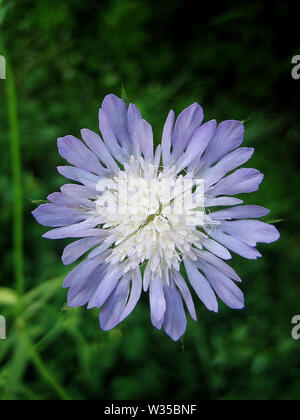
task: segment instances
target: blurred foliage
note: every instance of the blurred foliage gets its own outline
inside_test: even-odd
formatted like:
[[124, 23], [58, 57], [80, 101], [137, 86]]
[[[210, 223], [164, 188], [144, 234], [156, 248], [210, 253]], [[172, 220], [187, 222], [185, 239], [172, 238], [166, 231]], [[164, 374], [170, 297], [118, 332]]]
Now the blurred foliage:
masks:
[[[192, 3], [175, 0], [156, 2], [149, 0], [108, 0], [102, 1], [62, 0], [3, 0], [0, 13], [0, 54], [4, 52], [11, 64], [17, 94], [19, 131], [21, 140], [25, 283], [25, 293], [19, 297], [14, 281], [14, 274], [23, 261], [13, 259], [13, 211], [16, 207], [12, 176], [12, 159], [9, 143], [11, 133], [7, 103], [10, 93], [6, 94], [7, 81], [0, 80], [0, 138], [1, 158], [0, 181], [1, 199], [0, 214], [1, 228], [0, 313], [7, 317], [8, 339], [0, 342], [0, 397], [4, 399], [120, 399], [164, 398], [173, 399], [300, 399], [300, 343], [291, 339], [291, 318], [300, 313], [299, 250], [300, 200], [299, 183], [299, 114], [300, 82], [291, 78], [291, 57], [299, 52], [297, 15], [288, 1], [224, 1], [220, 7], [211, 2], [197, 14]], [[43, 200], [64, 182], [54, 169], [63, 162], [57, 153], [56, 138], [71, 133], [77, 135], [83, 126], [97, 130], [97, 111], [106, 93], [126, 94], [128, 98], [139, 106], [143, 114], [153, 125], [157, 140], [161, 137], [162, 126], [170, 107], [178, 112], [196, 100], [203, 105], [207, 118], [246, 120], [245, 145], [256, 147], [256, 153], [250, 164], [265, 173], [265, 180], [260, 191], [246, 198], [248, 204], [257, 203], [273, 209], [269, 219], [284, 220], [278, 224], [282, 236], [279, 242], [270, 246], [260, 246], [265, 258], [257, 262], [234, 257], [232, 263], [244, 280], [242, 287], [246, 296], [246, 311], [234, 312], [222, 306], [219, 315], [208, 313], [198, 301], [198, 324], [189, 319], [187, 332], [182, 343], [173, 343], [165, 334], [151, 327], [147, 297], [143, 297], [134, 313], [119, 327], [108, 333], [100, 331], [97, 311], [66, 309], [66, 291], [60, 287], [67, 270], [59, 259], [66, 241], [48, 241], [40, 237], [45, 230], [34, 221], [30, 213], [36, 207], [32, 200]]]

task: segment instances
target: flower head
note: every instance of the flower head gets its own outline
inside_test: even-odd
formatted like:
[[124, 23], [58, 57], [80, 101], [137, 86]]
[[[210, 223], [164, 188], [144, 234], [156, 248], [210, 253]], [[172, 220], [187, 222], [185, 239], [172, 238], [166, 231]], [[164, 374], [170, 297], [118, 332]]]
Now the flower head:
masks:
[[[238, 168], [251, 159], [254, 149], [241, 147], [245, 127], [238, 121], [226, 121], [218, 125], [215, 120], [203, 124], [203, 110], [197, 103], [183, 111], [175, 121], [174, 111], [170, 112], [164, 127], [161, 145], [154, 150], [152, 129], [132, 103], [127, 107], [124, 101], [113, 95], [107, 95], [98, 114], [101, 136], [85, 128], [81, 133], [84, 143], [71, 135], [58, 139], [58, 152], [71, 166], [59, 166], [58, 172], [75, 183], [65, 184], [60, 191], [48, 197], [49, 203], [40, 206], [32, 213], [39, 223], [54, 228], [43, 236], [50, 239], [73, 238], [79, 239], [65, 248], [62, 258], [64, 264], [71, 264], [88, 253], [87, 257], [65, 278], [64, 287], [69, 288], [68, 303], [71, 307], [87, 306], [100, 308], [100, 325], [105, 330], [112, 329], [132, 312], [140, 298], [142, 291], [149, 292], [152, 324], [159, 329], [163, 328], [175, 342], [184, 334], [187, 323], [183, 300], [192, 318], [196, 321], [196, 313], [189, 285], [209, 311], [219, 312], [216, 294], [229, 308], [240, 309], [244, 308], [244, 295], [235, 283], [242, 280], [225, 261], [230, 259], [233, 252], [247, 259], [256, 259], [261, 256], [256, 247], [258, 242], [272, 243], [280, 237], [275, 227], [255, 219], [268, 215], [269, 211], [261, 206], [247, 205], [233, 195], [257, 191], [264, 176], [256, 169]], [[180, 271], [183, 265], [187, 275], [189, 286]]]

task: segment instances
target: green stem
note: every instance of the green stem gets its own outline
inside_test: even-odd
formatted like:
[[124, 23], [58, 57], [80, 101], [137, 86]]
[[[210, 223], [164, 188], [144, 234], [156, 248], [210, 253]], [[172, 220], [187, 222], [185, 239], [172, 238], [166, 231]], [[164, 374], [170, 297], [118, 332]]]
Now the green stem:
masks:
[[45, 365], [40, 357], [39, 353], [36, 350], [30, 341], [29, 337], [28, 339], [29, 352], [31, 359], [31, 360], [39, 374], [56, 392], [61, 399], [67, 401], [71, 400], [67, 393], [66, 392], [56, 380], [52, 374], [49, 371]]
[[20, 142], [18, 118], [17, 105], [17, 101], [15, 83], [13, 75], [8, 58], [1, 41], [0, 42], [0, 47], [4, 54], [6, 61], [6, 69], [7, 79], [5, 82], [6, 86], [6, 90], [8, 110], [9, 129], [11, 152], [12, 180], [14, 200], [13, 203], [13, 232], [14, 254], [14, 264], [16, 289], [20, 297], [24, 294], [24, 282], [23, 243], [23, 199], [22, 194], [21, 163]]

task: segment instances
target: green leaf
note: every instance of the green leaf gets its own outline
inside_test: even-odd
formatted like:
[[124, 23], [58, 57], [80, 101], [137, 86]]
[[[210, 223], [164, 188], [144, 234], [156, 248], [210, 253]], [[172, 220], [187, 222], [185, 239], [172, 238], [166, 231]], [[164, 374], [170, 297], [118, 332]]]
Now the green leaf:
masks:
[[240, 122], [244, 125], [248, 122], [254, 119], [254, 117], [249, 117], [245, 119]]
[[122, 84], [122, 98], [128, 105], [130, 102], [128, 96], [123, 83]]
[[16, 394], [19, 385], [22, 381], [22, 379], [27, 367], [29, 355], [28, 352], [28, 346], [23, 334], [21, 333], [18, 338], [14, 351], [12, 358], [11, 358], [8, 366], [9, 370], [9, 374], [5, 386], [5, 391], [2, 400], [13, 400], [16, 398]]
[[28, 293], [23, 297], [23, 302], [26, 309], [25, 309], [23, 313], [23, 317], [27, 319], [43, 308], [47, 301], [62, 288], [63, 277], [58, 277], [42, 283]]
[[27, 336], [27, 342], [30, 358], [32, 362], [35, 367], [37, 372], [44, 381], [55, 390], [60, 399], [65, 400], [71, 400], [71, 399], [65, 389], [61, 386], [56, 377], [48, 368], [48, 366], [44, 363], [39, 354]]
[[16, 293], [11, 289], [7, 288], [0, 288], [0, 305], [4, 305], [11, 306], [16, 304], [18, 299], [18, 297]]
[[28, 200], [33, 204], [38, 205], [42, 204], [46, 204], [51, 203], [47, 200], [34, 200], [28, 197], [24, 197]]

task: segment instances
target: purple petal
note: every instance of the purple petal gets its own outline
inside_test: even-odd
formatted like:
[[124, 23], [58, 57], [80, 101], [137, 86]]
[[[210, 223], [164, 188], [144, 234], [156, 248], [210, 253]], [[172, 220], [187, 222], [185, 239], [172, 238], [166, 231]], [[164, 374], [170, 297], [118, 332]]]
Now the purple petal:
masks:
[[130, 281], [129, 277], [125, 275], [119, 282], [117, 286], [105, 303], [102, 309], [101, 309], [99, 317], [101, 328], [106, 331], [110, 330], [116, 326], [121, 320], [121, 316], [124, 310], [128, 296], [129, 292]]
[[176, 288], [170, 288], [166, 286], [164, 289], [164, 291], [166, 302], [166, 310], [164, 320], [164, 330], [174, 341], [178, 341], [185, 332], [186, 330], [187, 322], [181, 296], [180, 295]]
[[78, 307], [86, 305], [95, 292], [103, 275], [105, 268], [104, 264], [100, 264], [91, 272], [89, 274], [85, 271], [77, 284], [71, 287], [68, 293], [68, 307]]
[[133, 144], [136, 146], [135, 152], [137, 157], [142, 153], [145, 159], [148, 160], [153, 159], [153, 134], [151, 125], [144, 120], [140, 120], [132, 136], [133, 140]]
[[212, 265], [222, 272], [227, 276], [238, 282], [242, 282], [242, 280], [232, 268], [222, 260], [211, 253], [206, 251], [196, 251], [197, 256], [201, 259], [199, 260], [204, 260], [211, 265]]
[[221, 232], [220, 230], [216, 230], [209, 233], [212, 238], [219, 242], [230, 250], [243, 257], [247, 259], [256, 259], [261, 256], [261, 255], [258, 250], [235, 238], [226, 234]]
[[87, 237], [74, 242], [66, 247], [64, 250], [62, 257], [63, 264], [68, 265], [73, 263], [77, 260], [88, 251], [95, 246], [99, 244], [102, 240], [102, 239], [95, 237]]
[[132, 275], [131, 284], [132, 284], [131, 289], [130, 296], [127, 303], [125, 308], [121, 316], [120, 321], [124, 320], [127, 316], [129, 316], [135, 307], [139, 300], [141, 295], [142, 287], [142, 278], [141, 273], [139, 268], [135, 270], [134, 270]]
[[209, 144], [204, 155], [203, 160], [208, 168], [210, 166], [219, 160], [224, 156], [241, 145], [243, 141], [244, 130], [244, 126], [241, 122], [232, 120], [222, 122], [217, 129], [216, 135]]
[[254, 148], [238, 148], [238, 149], [229, 154], [225, 156], [214, 166], [204, 171], [202, 176], [205, 180], [205, 185], [206, 189], [217, 182], [225, 176], [229, 172], [237, 168], [247, 162], [252, 156], [254, 152]]
[[231, 206], [241, 204], [243, 203], [243, 201], [234, 197], [219, 197], [215, 198], [206, 198], [204, 204], [205, 208], [223, 206]]
[[53, 227], [60, 227], [69, 225], [81, 222], [85, 219], [84, 213], [81, 211], [69, 208], [63, 207], [59, 207], [53, 204], [42, 204], [35, 210], [32, 213], [35, 218], [37, 222], [44, 226]]
[[160, 277], [156, 276], [150, 283], [150, 289], [149, 293], [150, 299], [151, 319], [154, 326], [157, 327], [158, 324], [161, 325], [166, 309], [166, 303], [163, 290], [162, 281]]
[[69, 166], [60, 166], [56, 168], [60, 174], [66, 178], [69, 179], [79, 182], [83, 183], [84, 184], [88, 182], [89, 184], [92, 183], [94, 187], [93, 188], [96, 192], [97, 184], [99, 181], [100, 177], [92, 174], [82, 169]]
[[131, 142], [129, 137], [127, 119], [127, 115], [128, 109], [126, 104], [123, 100], [112, 94], [106, 96], [102, 104], [102, 108], [106, 115], [112, 131], [118, 141], [126, 151], [130, 151], [131, 147]]
[[183, 111], [178, 117], [176, 121], [172, 138], [172, 143], [173, 149], [172, 158], [175, 162], [186, 148], [193, 135], [195, 131], [202, 123], [204, 116], [202, 108], [199, 104], [195, 103]]
[[243, 193], [249, 193], [257, 191], [264, 177], [262, 173], [255, 169], [241, 168], [243, 169], [239, 169], [232, 174], [224, 178], [214, 187], [209, 191], [209, 195], [217, 196], [225, 194], [226, 195], [233, 195]]
[[194, 304], [193, 299], [189, 290], [183, 278], [180, 273], [174, 270], [173, 275], [176, 284], [185, 302], [191, 316], [197, 322], [197, 318]]
[[186, 259], [184, 263], [189, 280], [192, 286], [197, 294], [199, 298], [204, 304], [207, 308], [209, 310], [214, 312], [218, 312], [218, 303], [215, 295], [209, 283], [199, 271], [194, 263]]
[[89, 236], [100, 236], [104, 232], [100, 229], [92, 229], [99, 224], [99, 219], [92, 219], [92, 220], [88, 220], [68, 226], [60, 228], [54, 229], [44, 234], [43, 237], [47, 239], [54, 239], [75, 238]]
[[100, 108], [99, 115], [99, 127], [104, 141], [108, 149], [114, 158], [121, 163], [123, 163], [128, 160], [130, 155], [129, 152], [121, 147], [116, 138], [116, 136], [112, 130], [107, 116], [105, 112]]
[[231, 280], [224, 274], [211, 265], [201, 262], [200, 267], [205, 274], [210, 283], [222, 301], [229, 307], [233, 309], [244, 309], [244, 296], [241, 290], [237, 287], [235, 283]]
[[130, 104], [128, 108], [127, 118], [128, 128], [131, 139], [132, 139], [133, 134], [137, 128], [139, 124], [142, 119], [142, 116], [140, 112], [137, 107], [133, 104]]
[[119, 168], [106, 146], [98, 135], [90, 130], [86, 129], [82, 129], [81, 134], [83, 139], [92, 151], [97, 155], [100, 160], [111, 172], [115, 173], [119, 173]]
[[155, 152], [154, 161], [155, 168], [156, 168], [158, 172], [158, 170], [160, 167], [162, 155], [162, 149], [161, 145], [158, 145]]
[[110, 248], [114, 241], [112, 239], [106, 238], [104, 242], [93, 250], [88, 256], [88, 258], [93, 258], [102, 254], [108, 250]]
[[153, 326], [159, 330], [161, 330], [164, 320], [164, 316], [159, 320], [157, 320], [153, 318], [151, 318], [152, 324]]
[[278, 230], [272, 225], [256, 220], [238, 220], [240, 221], [224, 222], [223, 221], [221, 229], [225, 232], [236, 238], [241, 240], [251, 246], [255, 246], [259, 242], [266, 243], [270, 243], [274, 242], [278, 240], [280, 236]]
[[237, 219], [254, 218], [258, 218], [263, 217], [270, 213], [270, 210], [267, 209], [260, 206], [252, 205], [247, 205], [243, 206], [237, 206], [239, 207], [230, 208], [210, 213], [210, 216], [214, 219], [220, 220], [223, 219]]
[[55, 192], [55, 193], [50, 194], [47, 198], [51, 203], [56, 205], [59, 207], [66, 207], [70, 208], [77, 209], [80, 207], [93, 208], [94, 204], [89, 200], [83, 198], [77, 197], [72, 197], [59, 192]]
[[186, 151], [179, 160], [177, 167], [177, 173], [181, 172], [185, 168], [189, 166], [194, 160], [201, 157], [207, 146], [215, 134], [216, 130], [216, 120], [212, 120], [197, 128], [192, 137], [189, 143]]
[[88, 308], [89, 309], [96, 307], [99, 308], [104, 304], [116, 287], [120, 278], [122, 270], [119, 266], [112, 269], [108, 269], [108, 273], [102, 279], [100, 284], [94, 294], [89, 301]]
[[231, 255], [228, 250], [217, 242], [209, 238], [207, 238], [202, 241], [204, 247], [209, 251], [219, 257], [223, 259], [227, 260], [232, 258]]
[[67, 136], [63, 138], [59, 138], [57, 142], [59, 154], [70, 163], [75, 166], [88, 171], [99, 175], [103, 175], [103, 168], [99, 161], [94, 153], [89, 150], [81, 141], [73, 136]]
[[96, 258], [93, 260], [85, 260], [75, 267], [67, 276], [64, 281], [63, 286], [64, 288], [68, 288], [77, 286], [83, 280], [89, 276], [96, 268], [97, 267], [103, 263], [102, 259]]
[[148, 262], [145, 269], [143, 277], [143, 289], [146, 293], [148, 291], [152, 277], [151, 264]]
[[171, 110], [167, 118], [166, 122], [164, 126], [162, 138], [162, 151], [163, 163], [166, 167], [168, 165], [170, 161], [171, 153], [172, 137], [175, 118], [175, 114], [173, 110]]
[[62, 193], [68, 196], [78, 198], [94, 199], [98, 198], [98, 196], [97, 192], [85, 186], [74, 184], [65, 184], [65, 185], [61, 187], [61, 189]]

